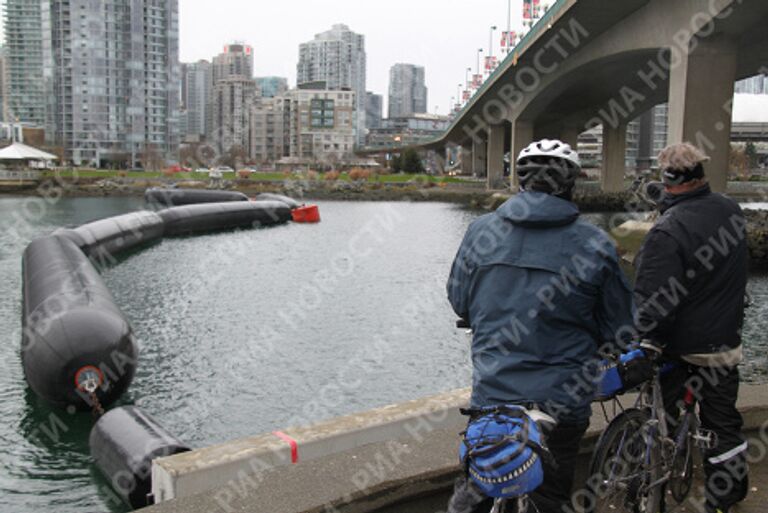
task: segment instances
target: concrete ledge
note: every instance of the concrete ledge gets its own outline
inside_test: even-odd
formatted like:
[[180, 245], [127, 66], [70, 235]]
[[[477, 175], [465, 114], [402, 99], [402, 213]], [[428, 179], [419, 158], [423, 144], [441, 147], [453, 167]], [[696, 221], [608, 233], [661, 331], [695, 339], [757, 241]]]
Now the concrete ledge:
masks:
[[[420, 430], [450, 428], [457, 432], [465, 422], [458, 409], [469, 402], [469, 389], [462, 389], [439, 395], [380, 408], [358, 414], [337, 418], [307, 427], [296, 427], [283, 430], [283, 434], [296, 442], [299, 462], [305, 462], [368, 444], [407, 437]], [[225, 443], [154, 461], [152, 469], [153, 493], [157, 502], [190, 495], [223, 486], [243, 472], [254, 472], [291, 463], [291, 447], [285, 439], [273, 434], [266, 434]]]
[[[461, 416], [447, 416], [435, 410], [420, 413], [443, 419], [448, 426], [437, 423], [433, 426], [425, 416], [413, 415], [395, 424], [391, 432], [403, 434], [309, 460], [302, 460], [296, 465], [281, 464], [272, 468], [240, 466], [239, 471], [226, 473], [231, 477], [223, 483], [215, 470], [199, 468], [195, 481], [207, 483], [206, 477], [218, 483], [215, 491], [199, 495], [187, 496], [149, 508], [147, 513], [261, 511], [288, 513], [315, 513], [331, 511], [350, 512], [371, 512], [393, 507], [398, 511], [406, 511], [404, 504], [415, 499], [448, 491], [459, 470], [457, 457], [458, 435], [466, 421]], [[742, 386], [739, 407], [744, 417], [746, 431], [758, 431], [768, 419], [768, 403], [765, 399], [768, 386]], [[321, 424], [327, 430], [333, 423], [339, 427], [354, 418], [364, 419], [369, 415], [380, 418], [381, 411], [392, 407], [402, 415], [411, 408], [418, 410], [428, 404], [448, 406], [451, 401], [461, 405], [466, 399], [467, 390], [461, 390], [421, 401], [415, 401]], [[587, 456], [606, 423], [600, 405], [595, 404], [591, 426], [581, 448], [583, 454]], [[175, 461], [193, 453], [163, 459], [166, 467], [175, 468]], [[631, 404], [635, 397], [630, 394], [621, 401], [626, 405]], [[332, 437], [338, 441], [343, 440], [343, 433], [337, 431]], [[317, 448], [322, 447], [321, 438], [317, 438]], [[193, 491], [187, 483], [185, 492]], [[362, 435], [363, 431], [355, 429], [354, 433]], [[263, 436], [247, 440], [261, 440]], [[226, 443], [216, 450], [224, 450]]]

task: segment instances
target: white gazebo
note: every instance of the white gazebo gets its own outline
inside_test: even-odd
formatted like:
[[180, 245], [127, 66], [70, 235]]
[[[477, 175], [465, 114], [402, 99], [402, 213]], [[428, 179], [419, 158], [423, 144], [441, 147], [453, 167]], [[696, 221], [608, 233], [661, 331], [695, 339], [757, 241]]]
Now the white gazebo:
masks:
[[7, 181], [21, 182], [31, 180], [38, 180], [40, 177], [40, 169], [46, 168], [51, 161], [58, 159], [57, 156], [18, 142], [15, 142], [10, 145], [0, 150], [0, 163], [8, 165], [6, 169], [0, 169], [0, 180]]
[[59, 159], [57, 156], [37, 149], [19, 142], [15, 142], [10, 145], [0, 150], [0, 161], [11, 161], [15, 162], [24, 161], [29, 162], [33, 161], [44, 162], [48, 162]]

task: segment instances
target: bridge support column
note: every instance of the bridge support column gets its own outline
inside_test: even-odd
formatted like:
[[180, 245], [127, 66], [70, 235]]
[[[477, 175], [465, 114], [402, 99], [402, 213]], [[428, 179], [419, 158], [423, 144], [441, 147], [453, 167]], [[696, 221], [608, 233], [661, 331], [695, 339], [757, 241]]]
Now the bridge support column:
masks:
[[462, 145], [459, 149], [459, 157], [461, 160], [461, 175], [471, 175], [473, 171], [472, 168], [474, 159], [472, 149]]
[[519, 182], [517, 177], [516, 164], [517, 157], [523, 149], [533, 142], [534, 130], [533, 123], [528, 121], [516, 120], [512, 122], [510, 153], [510, 177], [513, 187], [517, 187]]
[[474, 177], [481, 177], [486, 176], [487, 168], [486, 170], [487, 156], [487, 142], [478, 138], [473, 139], [472, 148], [472, 170]]
[[604, 123], [603, 128], [603, 159], [601, 175], [601, 189], [605, 192], [621, 192], [624, 188], [624, 176], [626, 169], [626, 144], [627, 124], [620, 124], [617, 128]]
[[578, 151], [578, 138], [581, 133], [581, 128], [574, 126], [565, 126], [561, 131], [560, 140], [571, 146], [574, 151]]
[[487, 168], [487, 189], [507, 188], [504, 182], [504, 157], [505, 135], [505, 126], [502, 122], [502, 124], [490, 126], [488, 137]]
[[729, 161], [730, 139], [732, 118], [731, 107], [736, 76], [738, 51], [735, 43], [721, 36], [700, 41], [690, 54], [683, 57], [678, 65], [672, 67], [670, 79], [669, 102], [669, 143], [690, 142], [697, 146], [712, 158], [705, 166], [705, 171], [713, 190], [721, 192], [726, 190]]

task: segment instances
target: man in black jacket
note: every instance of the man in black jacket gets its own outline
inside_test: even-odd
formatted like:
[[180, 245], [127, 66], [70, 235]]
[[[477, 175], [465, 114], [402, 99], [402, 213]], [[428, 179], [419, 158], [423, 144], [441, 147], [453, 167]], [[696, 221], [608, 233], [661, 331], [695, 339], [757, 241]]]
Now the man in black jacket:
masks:
[[665, 406], [673, 419], [679, 410], [677, 405], [684, 393], [686, 384], [693, 390], [699, 402], [702, 428], [715, 434], [713, 446], [705, 450], [706, 508], [707, 513], [727, 513], [730, 507], [744, 498], [747, 492], [746, 442], [741, 432], [742, 418], [735, 406], [739, 385], [738, 364], [742, 361], [741, 334], [747, 273], [746, 221], [738, 204], [723, 195], [712, 193], [705, 177], [703, 167], [708, 158], [690, 143], [672, 145], [662, 151], [658, 159], [663, 175], [665, 193], [659, 204], [661, 216], [646, 238], [635, 262], [637, 271], [635, 297], [638, 308], [636, 323], [640, 335], [654, 345], [663, 348], [664, 356], [680, 362], [676, 369], [662, 377]]

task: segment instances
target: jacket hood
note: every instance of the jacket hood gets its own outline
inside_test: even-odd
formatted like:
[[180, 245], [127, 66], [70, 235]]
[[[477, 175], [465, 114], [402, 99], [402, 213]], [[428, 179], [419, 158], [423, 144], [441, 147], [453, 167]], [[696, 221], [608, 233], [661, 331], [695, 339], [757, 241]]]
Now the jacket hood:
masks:
[[523, 192], [506, 201], [495, 213], [502, 218], [520, 226], [543, 228], [563, 226], [576, 222], [580, 214], [577, 206], [572, 202], [547, 194], [539, 192]]

